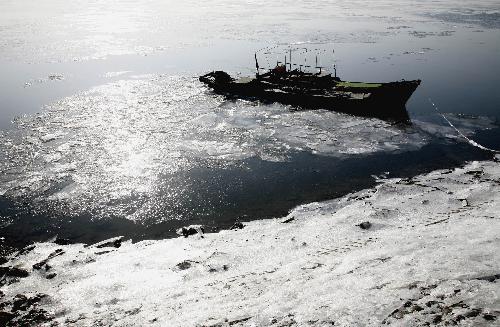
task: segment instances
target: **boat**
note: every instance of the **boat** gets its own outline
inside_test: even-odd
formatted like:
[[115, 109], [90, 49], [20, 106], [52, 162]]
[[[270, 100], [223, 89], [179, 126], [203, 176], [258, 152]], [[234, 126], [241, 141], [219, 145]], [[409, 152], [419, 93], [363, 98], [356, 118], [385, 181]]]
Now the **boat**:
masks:
[[210, 88], [216, 93], [231, 98], [237, 98], [261, 101], [267, 103], [275, 102], [291, 106], [296, 109], [325, 109], [365, 117], [372, 117], [390, 121], [409, 121], [406, 104], [413, 93], [420, 84], [421, 80], [400, 81], [381, 83], [353, 82], [345, 81], [336, 76], [336, 70], [334, 66], [335, 74], [326, 73], [322, 67], [316, 67], [320, 70], [316, 72], [303, 71], [302, 66], [293, 70], [290, 53], [290, 60], [288, 64], [280, 62], [273, 68], [264, 73], [259, 73], [260, 68], [257, 59], [257, 54], [255, 57], [257, 72], [255, 76], [234, 78], [224, 71], [214, 71], [200, 76], [199, 80]]

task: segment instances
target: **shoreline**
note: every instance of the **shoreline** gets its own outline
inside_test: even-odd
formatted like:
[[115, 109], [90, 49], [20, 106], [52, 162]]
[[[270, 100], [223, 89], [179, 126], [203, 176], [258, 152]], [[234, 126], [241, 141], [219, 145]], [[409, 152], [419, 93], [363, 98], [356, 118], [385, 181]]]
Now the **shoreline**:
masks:
[[396, 178], [381, 181], [377, 186], [336, 199], [297, 207], [287, 217], [245, 222], [243, 228], [170, 239], [134, 243], [116, 238], [96, 245], [40, 243], [2, 265], [4, 280], [0, 295], [0, 318], [13, 324], [32, 322], [66, 325], [111, 325], [120, 326], [144, 324], [178, 326], [367, 326], [393, 325], [402, 326], [460, 324], [489, 327], [500, 320], [500, 226], [500, 167], [498, 154], [493, 161], [471, 162], [460, 168], [440, 170], [410, 178]]
[[[5, 256], [35, 242], [46, 242], [58, 236], [67, 239], [72, 243], [81, 243], [92, 244], [120, 234], [135, 243], [146, 240], [158, 240], [176, 237], [175, 230], [183, 226], [194, 224], [203, 224], [206, 232], [217, 232], [229, 228], [237, 221], [249, 221], [283, 217], [296, 207], [307, 203], [329, 201], [376, 185], [378, 176], [389, 178], [410, 178], [439, 169], [450, 169], [461, 167], [471, 160], [480, 161], [494, 158], [491, 154], [471, 146], [465, 142], [458, 142], [451, 145], [427, 144], [420, 151], [389, 154], [374, 154], [357, 158], [335, 160], [329, 157], [298, 152], [294, 154], [284, 168], [276, 168], [283, 164], [275, 163], [267, 163], [254, 158], [246, 160], [244, 168], [235, 168], [229, 170], [231, 175], [221, 182], [222, 176], [228, 172], [228, 168], [212, 171], [208, 170], [199, 172], [198, 175], [207, 174], [207, 178], [196, 179], [200, 184], [207, 185], [218, 183], [218, 187], [210, 189], [202, 189], [203, 195], [197, 199], [209, 198], [203, 203], [215, 201], [216, 197], [210, 198], [210, 192], [217, 194], [236, 185], [246, 185], [239, 189], [233, 187], [232, 191], [246, 195], [235, 201], [222, 199], [224, 205], [209, 208], [209, 219], [204, 219], [205, 207], [200, 206], [201, 210], [190, 212], [192, 219], [170, 217], [158, 223], [144, 224], [119, 216], [102, 218], [97, 213], [73, 210], [70, 201], [53, 202], [35, 198], [18, 198], [10, 199], [0, 196], [0, 211], [6, 221], [11, 216], [11, 221], [3, 227], [4, 240], [0, 242], [0, 256]], [[259, 179], [252, 177], [256, 174], [267, 182], [259, 183]], [[276, 175], [280, 177], [273, 181]]]

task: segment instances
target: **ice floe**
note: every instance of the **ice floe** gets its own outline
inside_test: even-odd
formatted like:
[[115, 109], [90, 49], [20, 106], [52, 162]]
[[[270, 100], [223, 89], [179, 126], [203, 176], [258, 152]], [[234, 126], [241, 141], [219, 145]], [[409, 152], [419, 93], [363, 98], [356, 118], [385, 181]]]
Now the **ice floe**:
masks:
[[[183, 173], [197, 167], [231, 167], [250, 157], [272, 162], [286, 162], [293, 155], [299, 152], [341, 158], [352, 156], [417, 150], [435, 140], [458, 142], [456, 131], [441, 124], [414, 119], [412, 126], [392, 125], [381, 120], [361, 118], [324, 110], [308, 111], [297, 111], [287, 106], [246, 101], [229, 101], [213, 94], [191, 76], [159, 76], [149, 75], [136, 79], [122, 80], [99, 86], [51, 104], [41, 114], [19, 117], [15, 121], [17, 129], [3, 134], [0, 143], [4, 158], [0, 163], [2, 194], [41, 196], [42, 201], [49, 199], [63, 199], [72, 203], [81, 210], [86, 210], [85, 203], [103, 203], [102, 210], [106, 210], [116, 195], [133, 193], [153, 198], [162, 176]], [[464, 117], [448, 115], [449, 119], [467, 135], [495, 126], [494, 121], [485, 117]], [[63, 174], [65, 182], [61, 187], [60, 181]], [[36, 183], [32, 182], [33, 176], [37, 177]]]

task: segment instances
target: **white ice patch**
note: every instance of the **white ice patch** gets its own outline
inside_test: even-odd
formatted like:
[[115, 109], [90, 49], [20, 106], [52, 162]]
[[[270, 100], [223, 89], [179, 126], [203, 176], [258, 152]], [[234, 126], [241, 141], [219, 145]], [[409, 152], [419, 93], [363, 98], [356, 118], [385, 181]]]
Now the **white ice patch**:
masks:
[[116, 71], [114, 72], [108, 72], [103, 75], [104, 77], [108, 78], [112, 78], [121, 76], [125, 75], [129, 73], [131, 73], [131, 71]]
[[44, 143], [46, 143], [60, 138], [64, 135], [60, 133], [50, 133], [52, 134], [47, 134], [39, 136], [40, 140]]

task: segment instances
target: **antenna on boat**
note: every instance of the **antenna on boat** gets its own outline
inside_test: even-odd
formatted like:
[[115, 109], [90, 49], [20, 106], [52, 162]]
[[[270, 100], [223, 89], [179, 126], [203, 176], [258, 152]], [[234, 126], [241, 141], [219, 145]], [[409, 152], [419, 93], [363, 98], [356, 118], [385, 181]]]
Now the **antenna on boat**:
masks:
[[316, 62], [315, 67], [317, 69], [319, 69], [319, 74], [323, 73], [322, 72], [322, 68], [324, 67], [318, 66], [318, 57], [316, 53], [315, 62]]
[[291, 72], [292, 70], [292, 49], [290, 46], [289, 54], [290, 70]]
[[256, 76], [259, 76], [259, 66], [257, 58], [257, 53], [256, 52], [254, 56], [255, 56], [256, 72]]
[[305, 70], [307, 70], [307, 66], [308, 68], [307, 63], [307, 50], [306, 48], [306, 53], [304, 57], [304, 66]]
[[334, 64], [333, 66], [334, 70], [334, 77], [337, 77], [337, 73], [335, 61], [335, 51], [336, 50], [332, 49], [332, 53]]

